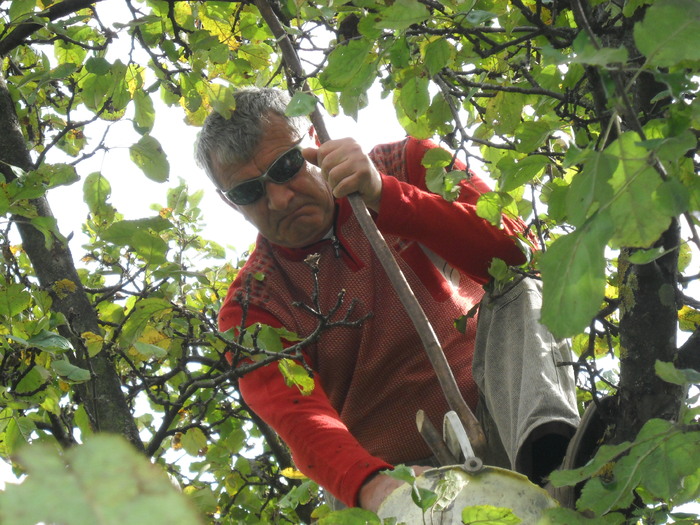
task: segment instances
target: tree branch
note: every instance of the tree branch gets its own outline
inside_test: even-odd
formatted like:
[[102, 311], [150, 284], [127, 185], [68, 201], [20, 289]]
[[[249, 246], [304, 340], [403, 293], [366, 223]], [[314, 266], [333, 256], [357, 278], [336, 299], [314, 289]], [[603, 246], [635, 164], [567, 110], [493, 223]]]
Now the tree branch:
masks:
[[[23, 44], [27, 38], [35, 32], [43, 27], [43, 25], [35, 22], [25, 22], [20, 24], [2, 40], [0, 42], [0, 57], [3, 57], [17, 47]], [[88, 8], [94, 4], [104, 0], [65, 0], [55, 4], [46, 10], [38, 14], [38, 16], [53, 21], [82, 9]]]

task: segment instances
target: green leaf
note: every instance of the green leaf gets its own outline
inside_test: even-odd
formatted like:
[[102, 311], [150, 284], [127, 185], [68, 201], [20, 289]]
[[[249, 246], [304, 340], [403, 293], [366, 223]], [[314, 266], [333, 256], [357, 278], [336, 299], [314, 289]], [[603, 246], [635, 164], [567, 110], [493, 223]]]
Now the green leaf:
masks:
[[144, 135], [138, 142], [130, 147], [130, 158], [144, 173], [150, 179], [157, 182], [164, 182], [168, 180], [170, 166], [166, 156], [158, 140], [149, 135]]
[[285, 496], [279, 500], [278, 506], [284, 508], [295, 509], [299, 504], [303, 505], [309, 503], [313, 495], [318, 489], [318, 485], [311, 480], [307, 479], [297, 486], [292, 488], [292, 490]]
[[436, 493], [428, 489], [418, 486], [414, 484], [411, 491], [411, 496], [414, 503], [424, 511], [426, 511], [435, 504], [438, 498]]
[[697, 471], [697, 459], [700, 455], [700, 433], [696, 431], [682, 431], [671, 422], [659, 419], [652, 419], [645, 424], [627, 453], [614, 464], [612, 471], [603, 478], [595, 477], [584, 486], [578, 508], [591, 510], [598, 515], [603, 515], [612, 510], [627, 508], [635, 498], [634, 489], [641, 485], [656, 498], [667, 501], [682, 490], [682, 480]]
[[102, 233], [102, 238], [119, 246], [129, 246], [140, 256], [152, 264], [160, 264], [165, 262], [168, 249], [166, 242], [158, 233], [173, 226], [171, 222], [159, 216], [158, 217], [128, 221], [129, 220], [119, 221], [114, 223]]
[[671, 223], [671, 216], [667, 215], [655, 204], [654, 193], [663, 181], [649, 162], [649, 154], [646, 149], [638, 145], [638, 135], [629, 132], [623, 134], [606, 149], [606, 153], [618, 158], [619, 162], [610, 180], [614, 195], [610, 208], [610, 215], [616, 228], [611, 241], [618, 246], [639, 247], [647, 247], [654, 243]]
[[662, 67], [673, 66], [687, 60], [700, 60], [700, 3], [694, 0], [657, 0], [647, 9], [643, 21], [635, 25], [633, 34], [636, 45], [640, 52], [645, 55], [651, 65]]
[[502, 214], [505, 212], [514, 216], [517, 215], [517, 206], [512, 196], [507, 193], [501, 192], [489, 192], [480, 196], [477, 202], [476, 210], [478, 216], [483, 218], [496, 226], [500, 225]]
[[407, 44], [406, 38], [402, 36], [394, 41], [388, 49], [389, 60], [394, 67], [403, 69], [409, 67], [411, 56], [411, 51]]
[[37, 2], [36, 0], [13, 0], [9, 6], [9, 16], [11, 21], [12, 19], [13, 25], [17, 23], [19, 18], [29, 13], [33, 12], [36, 6]]
[[477, 505], [463, 508], [461, 518], [464, 525], [515, 525], [521, 523], [522, 520], [515, 515], [511, 509], [491, 506], [492, 505]]
[[380, 18], [376, 23], [376, 27], [397, 31], [402, 31], [414, 24], [418, 24], [426, 20], [430, 15], [429, 11], [422, 3], [411, 0], [396, 0], [380, 13]]
[[53, 354], [63, 353], [72, 349], [73, 348], [69, 340], [55, 333], [43, 330], [38, 334], [33, 336], [27, 340], [27, 345], [38, 348], [43, 351]]
[[[30, 441], [32, 432], [36, 432], [36, 426], [34, 422], [27, 417], [18, 417], [12, 416], [5, 429], [3, 441], [0, 444], [0, 449], [5, 457], [13, 456], [17, 450]], [[5, 523], [5, 521], [0, 519], [0, 523]], [[2, 509], [0, 505], [0, 518]]]
[[[215, 111], [226, 118], [230, 118], [231, 113], [235, 108], [235, 100], [233, 96], [233, 91], [230, 86], [222, 85], [215, 83], [205, 83], [205, 90], [208, 102]], [[201, 100], [197, 97], [193, 100], [197, 103]]]
[[83, 100], [86, 106], [91, 110], [96, 111], [100, 109], [104, 103], [109, 93], [113, 86], [113, 79], [110, 71], [103, 74], [96, 74], [88, 73], [81, 81], [79, 85], [82, 89]]
[[431, 167], [426, 170], [426, 186], [430, 191], [439, 195], [449, 201], [454, 201], [459, 195], [461, 188], [459, 184], [465, 177], [464, 171], [452, 171], [446, 172], [444, 168], [440, 167]]
[[60, 64], [67, 63], [71, 63], [75, 65], [81, 65], [83, 62], [87, 53], [82, 47], [61, 39], [57, 39], [54, 43], [54, 55]]
[[72, 63], [65, 63], [58, 66], [50, 71], [48, 77], [49, 79], [54, 80], [62, 79], [69, 76], [77, 70], [78, 66]]
[[139, 133], [147, 133], [151, 131], [155, 122], [155, 111], [152, 98], [148, 93], [142, 90], [138, 90], [134, 95], [133, 99], [135, 107], [134, 122], [134, 126]]
[[161, 359], [167, 356], [168, 354], [166, 350], [158, 346], [152, 344], [146, 343], [139, 341], [135, 341], [133, 345], [140, 355], [146, 359], [151, 358]]
[[52, 369], [59, 375], [70, 382], [77, 383], [82, 383], [91, 380], [91, 375], [90, 371], [84, 369], [76, 366], [65, 360], [54, 360], [51, 365]]
[[510, 278], [510, 273], [508, 265], [501, 259], [495, 257], [491, 262], [489, 267], [488, 272], [496, 281], [501, 281]]
[[575, 176], [566, 195], [566, 208], [569, 220], [574, 226], [581, 226], [596, 210], [609, 203], [613, 197], [613, 192], [609, 182], [619, 163], [618, 158], [607, 153], [592, 152], [586, 159], [583, 170]]
[[99, 172], [94, 172], [86, 177], [83, 187], [83, 198], [89, 209], [90, 213], [99, 216], [112, 211], [112, 207], [106, 202], [111, 194], [111, 186], [107, 179]]
[[143, 330], [148, 323], [171, 311], [172, 307], [167, 300], [152, 297], [146, 299], [140, 300], [134, 307], [130, 313], [128, 318], [124, 324], [120, 337], [120, 341], [125, 347], [132, 346]]
[[417, 76], [411, 76], [405, 83], [400, 92], [399, 101], [406, 115], [413, 120], [426, 112], [430, 104], [430, 99], [428, 91], [429, 82], [428, 78]]
[[424, 57], [425, 65], [431, 77], [448, 65], [452, 55], [453, 49], [446, 39], [442, 38], [430, 42], [425, 46], [424, 53]]
[[53, 376], [51, 372], [42, 367], [34, 365], [19, 382], [14, 390], [18, 393], [27, 394], [32, 392], [36, 395], [37, 394], [42, 398], [47, 397], [43, 394], [43, 390], [47, 383], [53, 380]]
[[620, 513], [611, 513], [604, 516], [589, 518], [578, 512], [572, 509], [558, 507], [547, 509], [546, 514], [547, 521], [543, 521], [543, 523], [575, 525], [621, 525], [626, 522], [625, 516]]
[[633, 264], [647, 264], [669, 253], [676, 249], [667, 250], [662, 247], [659, 247], [646, 250], [637, 250], [629, 256], [629, 261]]
[[498, 91], [495, 96], [489, 98], [486, 108], [485, 119], [490, 125], [489, 130], [495, 132], [509, 135], [514, 133], [520, 124], [523, 107], [525, 103], [525, 98], [515, 93], [506, 93], [502, 91]]
[[282, 351], [284, 347], [279, 333], [278, 329], [265, 325], [261, 325], [257, 333], [257, 338], [256, 342], [258, 347], [264, 351], [273, 352], [278, 352]]
[[207, 437], [201, 429], [197, 427], [193, 427], [186, 431], [181, 438], [181, 444], [187, 453], [192, 456], [196, 456], [200, 455], [200, 452], [207, 447]]
[[52, 249], [54, 241], [54, 235], [60, 239], [64, 239], [57, 230], [57, 220], [55, 217], [45, 216], [39, 216], [30, 218], [31, 225], [44, 235], [46, 249]]
[[85, 69], [90, 73], [97, 75], [105, 75], [109, 72], [112, 65], [105, 58], [93, 56], [87, 59], [85, 63]]
[[197, 487], [193, 485], [190, 485], [183, 491], [191, 500], [200, 511], [204, 513], [214, 513], [217, 509], [218, 504], [216, 496], [213, 491], [209, 486], [201, 487]]
[[330, 513], [320, 518], [316, 523], [319, 525], [380, 525], [382, 522], [378, 516], [373, 512], [356, 507]]
[[49, 189], [63, 185], [69, 185], [79, 180], [79, 177], [74, 166], [62, 163], [52, 164], [43, 163], [37, 170], [37, 171], [43, 179], [48, 181], [47, 189]]
[[298, 388], [303, 395], [310, 395], [314, 389], [315, 383], [313, 378], [305, 368], [296, 362], [290, 359], [283, 359], [278, 362], [278, 367], [284, 378], [286, 385], [290, 387], [295, 386]]
[[364, 39], [350, 41], [343, 45], [337, 46], [330, 54], [328, 58], [328, 64], [324, 70], [319, 76], [319, 80], [324, 88], [330, 91], [342, 91], [351, 87], [361, 85], [372, 70], [371, 65], [365, 62], [370, 54], [374, 43]]
[[541, 267], [543, 282], [543, 297], [542, 322], [558, 337], [568, 337], [584, 329], [601, 307], [604, 295], [605, 283], [605, 262], [604, 251], [611, 232], [611, 226], [609, 221], [599, 216], [598, 220], [589, 221], [581, 229], [557, 239], [542, 256]]
[[652, 196], [653, 200], [663, 215], [671, 217], [680, 215], [688, 211], [689, 205], [689, 198], [687, 189], [677, 178], [670, 178], [663, 181], [656, 189]]
[[515, 137], [516, 141], [516, 151], [523, 153], [530, 153], [535, 151], [544, 144], [551, 134], [553, 130], [552, 125], [542, 120], [536, 121], [527, 121], [521, 122], [516, 131]]
[[415, 482], [416, 476], [413, 468], [405, 465], [398, 465], [394, 468], [389, 470], [382, 471], [381, 473], [391, 477], [398, 480], [403, 481], [411, 485]]
[[28, 477], [20, 485], [9, 485], [0, 495], [0, 522], [15, 525], [33, 525], [39, 522], [78, 525], [122, 525], [126, 523], [147, 523], [151, 525], [195, 525], [204, 523], [186, 498], [175, 489], [163, 471], [138, 452], [121, 437], [102, 434], [86, 439], [84, 444], [59, 453], [55, 446], [47, 444], [33, 445], [20, 451], [16, 459], [28, 473]]
[[499, 189], [504, 192], [512, 191], [521, 186], [529, 182], [534, 178], [538, 176], [549, 163], [549, 159], [545, 156], [541, 155], [532, 155], [514, 162], [510, 157], [505, 157], [498, 163], [497, 167], [501, 170], [502, 174], [499, 180]]
[[581, 31], [575, 39], [573, 47], [575, 52], [575, 56], [571, 57], [569, 63], [580, 63], [597, 66], [605, 66], [618, 63], [626, 63], [628, 59], [628, 55], [627, 50], [623, 47], [618, 48], [596, 47], [592, 44], [586, 32]]
[[449, 152], [441, 148], [431, 148], [426, 151], [421, 162], [423, 166], [427, 168], [434, 167], [448, 167], [453, 161], [453, 155]]
[[13, 283], [9, 285], [0, 287], [0, 315], [8, 318], [16, 315], [20, 313], [30, 306], [32, 299], [31, 294], [27, 291], [23, 285], [17, 283]]
[[288, 105], [285, 112], [286, 115], [291, 117], [300, 116], [306, 116], [311, 114], [316, 108], [317, 100], [315, 96], [298, 90], [293, 96]]
[[700, 372], [692, 369], [679, 369], [674, 366], [673, 363], [657, 360], [655, 363], [655, 372], [661, 379], [669, 383], [686, 386], [685, 385], [700, 383]]

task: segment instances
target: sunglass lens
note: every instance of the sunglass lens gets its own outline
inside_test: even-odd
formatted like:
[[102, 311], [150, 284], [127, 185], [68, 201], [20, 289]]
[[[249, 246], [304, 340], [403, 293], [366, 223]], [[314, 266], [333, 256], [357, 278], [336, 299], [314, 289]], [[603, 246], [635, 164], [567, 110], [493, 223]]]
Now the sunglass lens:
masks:
[[283, 183], [288, 181], [295, 176], [304, 164], [304, 159], [299, 148], [295, 148], [290, 150], [277, 160], [268, 170], [267, 175], [274, 183]]
[[254, 180], [240, 184], [227, 193], [227, 197], [234, 203], [238, 205], [245, 205], [253, 203], [262, 197], [265, 193], [264, 184], [261, 180]]

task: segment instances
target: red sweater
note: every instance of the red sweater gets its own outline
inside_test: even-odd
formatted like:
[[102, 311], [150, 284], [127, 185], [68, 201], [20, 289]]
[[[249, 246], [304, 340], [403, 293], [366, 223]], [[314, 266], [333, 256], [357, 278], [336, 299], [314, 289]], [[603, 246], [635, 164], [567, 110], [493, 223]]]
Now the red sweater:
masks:
[[[240, 390], [248, 405], [279, 434], [291, 450], [297, 467], [350, 507], [357, 504], [357, 493], [368, 475], [400, 463], [409, 464], [432, 455], [415, 428], [415, 412], [422, 408], [439, 429], [448, 407], [420, 339], [357, 222], [346, 199], [337, 201], [334, 242], [329, 239], [303, 249], [289, 249], [274, 245], [259, 235], [255, 250], [231, 286], [218, 320], [222, 332], [240, 324], [243, 315], [237, 299], [248, 274], [264, 273], [264, 280], [253, 279], [246, 325], [261, 323], [285, 328], [305, 337], [316, 327], [317, 320], [292, 303], [300, 301], [310, 305], [313, 288], [312, 273], [302, 259], [313, 252], [321, 255], [319, 263], [320, 302], [325, 313], [334, 305], [341, 290], [346, 291], [344, 306], [332, 319], [340, 319], [353, 299], [352, 320], [370, 312], [373, 316], [357, 328], [337, 327], [324, 332], [318, 341], [304, 350], [307, 361], [315, 373], [315, 390], [306, 397], [295, 388], [286, 387], [278, 368], [272, 364], [241, 377]], [[475, 215], [476, 199], [489, 188], [475, 176], [463, 184], [459, 199], [452, 204], [427, 190], [421, 158], [435, 144], [410, 138], [400, 142], [375, 147], [370, 154], [384, 181], [376, 222], [436, 332], [465, 400], [475, 409], [478, 392], [470, 374], [476, 320], [471, 320], [464, 335], [454, 328], [453, 322], [480, 300], [490, 262], [495, 256], [511, 264], [521, 264], [525, 258], [510, 237], [522, 229], [522, 222], [505, 218], [501, 231]], [[447, 273], [454, 287], [444, 278]]]

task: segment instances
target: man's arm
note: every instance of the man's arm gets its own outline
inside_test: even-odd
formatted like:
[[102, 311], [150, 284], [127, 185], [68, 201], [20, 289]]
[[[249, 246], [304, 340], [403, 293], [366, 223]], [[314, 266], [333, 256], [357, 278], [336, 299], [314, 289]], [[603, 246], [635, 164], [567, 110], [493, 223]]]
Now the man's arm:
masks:
[[[240, 392], [246, 402], [256, 414], [274, 429], [291, 450], [297, 468], [348, 506], [357, 506], [360, 489], [367, 478], [381, 470], [392, 468], [390, 464], [369, 454], [350, 433], [329, 401], [320, 383], [316, 381], [314, 391], [309, 395], [303, 395], [298, 388], [286, 386], [282, 375], [274, 363], [248, 373], [239, 380]], [[228, 299], [220, 315], [220, 329], [226, 330], [240, 323], [240, 307]], [[279, 327], [280, 323], [267, 312], [249, 304], [247, 319], [250, 324], [257, 322]]]
[[[360, 193], [368, 207], [378, 213], [376, 221], [378, 228], [384, 233], [418, 241], [477, 282], [484, 283], [489, 279], [488, 268], [493, 258], [499, 258], [512, 265], [525, 263], [525, 257], [514, 241], [514, 237], [525, 229], [520, 218], [502, 216], [503, 227], [499, 229], [477, 215], [476, 204], [481, 194], [490, 190], [477, 176], [461, 183], [461, 191], [457, 201], [450, 202], [428, 190], [425, 181], [426, 171], [422, 164], [424, 153], [437, 145], [429, 141], [409, 138], [404, 142], [382, 145], [374, 149], [370, 155], [365, 154], [355, 140], [347, 138], [325, 142], [318, 149], [308, 148], [303, 152], [306, 160], [319, 167], [337, 199], [354, 192]], [[465, 165], [457, 161], [454, 169], [465, 170]], [[378, 167], [371, 157], [379, 161]]]
[[[409, 138], [406, 145], [405, 164], [407, 183], [400, 180], [390, 174], [382, 174], [382, 188], [377, 225], [382, 232], [417, 241], [445, 259], [449, 264], [465, 273], [478, 282], [484, 283], [489, 279], [488, 268], [493, 258], [497, 257], [512, 265], [525, 263], [525, 257], [515, 242], [514, 237], [526, 227], [520, 219], [503, 216], [501, 229], [490, 224], [476, 214], [476, 204], [481, 194], [489, 191], [488, 186], [476, 176], [461, 183], [461, 191], [457, 200], [450, 202], [428, 190], [425, 181], [425, 169], [421, 163], [424, 153], [435, 145], [428, 141], [421, 141]], [[454, 169], [465, 169], [464, 165], [457, 162]]]

